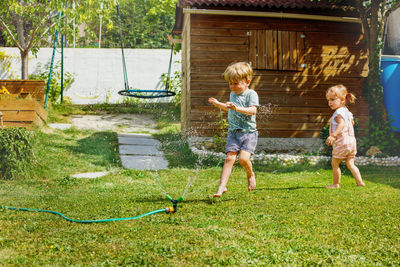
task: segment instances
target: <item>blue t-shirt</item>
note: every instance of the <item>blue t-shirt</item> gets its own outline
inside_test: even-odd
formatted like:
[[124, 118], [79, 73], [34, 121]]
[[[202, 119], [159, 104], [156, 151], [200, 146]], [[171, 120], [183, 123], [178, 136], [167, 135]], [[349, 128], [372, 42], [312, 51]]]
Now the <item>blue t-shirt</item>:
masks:
[[[256, 131], [256, 115], [246, 115], [236, 111], [229, 109], [228, 114], [228, 120], [229, 124], [228, 131], [241, 130], [245, 132], [252, 132]], [[253, 89], [249, 89], [239, 95], [237, 95], [233, 92], [230, 93], [230, 102], [234, 103], [238, 107], [244, 107], [259, 106], [259, 100], [258, 95]]]

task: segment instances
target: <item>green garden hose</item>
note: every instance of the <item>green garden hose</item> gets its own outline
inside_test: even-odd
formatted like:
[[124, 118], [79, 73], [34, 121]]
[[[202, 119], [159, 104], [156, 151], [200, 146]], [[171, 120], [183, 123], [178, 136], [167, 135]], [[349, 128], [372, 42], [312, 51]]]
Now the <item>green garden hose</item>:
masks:
[[11, 210], [25, 211], [44, 212], [50, 213], [61, 216], [63, 218], [68, 221], [78, 223], [96, 223], [107, 222], [116, 221], [129, 220], [133, 220], [138, 219], [142, 217], [158, 213], [165, 212], [169, 213], [174, 211], [171, 211], [171, 208], [167, 208], [155, 210], [135, 217], [121, 218], [102, 219], [96, 220], [79, 220], [71, 219], [60, 213], [56, 211], [47, 210], [33, 209], [26, 208], [6, 207], [0, 207]]
[[64, 219], [71, 222], [80, 223], [95, 223], [110, 222], [114, 221], [133, 220], [137, 219], [154, 214], [163, 212], [170, 213], [175, 213], [177, 210], [177, 203], [183, 201], [183, 196], [179, 198], [176, 200], [171, 197], [167, 194], [166, 197], [173, 203], [173, 207], [169, 207], [161, 209], [156, 210], [133, 217], [121, 218], [102, 219], [96, 220], [78, 220], [72, 219], [67, 217], [61, 213], [56, 211], [47, 210], [35, 209], [24, 208], [10, 207], [0, 206], [0, 208], [5, 209], [21, 211], [43, 212], [50, 213], [61, 216]]

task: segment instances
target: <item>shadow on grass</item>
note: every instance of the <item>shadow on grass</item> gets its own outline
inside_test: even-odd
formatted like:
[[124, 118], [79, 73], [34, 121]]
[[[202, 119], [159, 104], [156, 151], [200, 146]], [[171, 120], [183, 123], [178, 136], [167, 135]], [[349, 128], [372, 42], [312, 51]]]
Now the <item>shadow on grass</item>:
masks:
[[96, 159], [91, 163], [98, 165], [103, 166], [107, 165], [120, 166], [120, 160], [118, 146], [118, 140], [117, 133], [109, 131], [105, 131], [101, 132], [95, 132], [89, 136], [81, 139], [77, 141], [78, 146], [66, 146], [74, 153], [96, 156]]
[[400, 167], [359, 167], [363, 180], [366, 181], [374, 183], [384, 184], [393, 187], [393, 188], [400, 189]]
[[326, 187], [321, 186], [309, 187], [305, 187], [300, 186], [296, 187], [291, 187], [275, 188], [258, 188], [253, 191], [264, 191], [281, 190], [290, 190], [307, 189], [322, 189]]
[[[181, 202], [178, 203], [178, 207], [179, 205], [183, 205], [186, 203], [203, 203], [211, 205], [220, 202], [224, 202], [236, 200], [233, 198], [229, 198], [225, 197], [219, 198], [212, 198], [212, 197], [211, 193], [210, 195], [206, 195], [205, 198], [196, 198], [186, 199]], [[163, 202], [168, 203], [169, 206], [172, 206], [172, 202], [166, 198], [156, 197], [153, 198], [149, 197], [147, 198], [140, 198], [136, 199], [136, 198], [131, 200], [132, 203], [150, 203]]]
[[276, 164], [273, 164], [263, 165], [257, 162], [255, 162], [253, 166], [254, 170], [257, 172], [261, 172], [282, 173], [288, 173], [295, 172], [308, 171], [308, 172], [321, 170], [322, 169], [330, 169], [330, 165], [324, 164], [310, 165], [312, 164], [300, 164], [296, 165], [284, 166]]

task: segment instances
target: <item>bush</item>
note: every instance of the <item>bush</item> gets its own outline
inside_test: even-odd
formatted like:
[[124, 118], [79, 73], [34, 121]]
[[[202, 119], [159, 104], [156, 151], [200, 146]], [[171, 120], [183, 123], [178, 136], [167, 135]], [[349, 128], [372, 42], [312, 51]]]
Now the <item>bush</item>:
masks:
[[5, 129], [0, 129], [0, 179], [12, 179], [18, 177], [22, 177], [27, 174], [27, 170], [30, 169], [30, 163], [33, 159], [33, 147], [34, 135], [30, 132], [23, 128], [9, 128]]
[[366, 136], [362, 140], [360, 149], [364, 154], [370, 147], [374, 146], [378, 147], [382, 152], [382, 156], [400, 156], [400, 133], [394, 132], [390, 126], [389, 121], [379, 120], [381, 121], [373, 121], [371, 117], [368, 123], [368, 127], [366, 130]]
[[[51, 103], [55, 103], [59, 100], [61, 93], [61, 62], [59, 61], [54, 63], [52, 73], [50, 84], [49, 93], [49, 100]], [[50, 68], [50, 62], [44, 65], [38, 63], [37, 70], [33, 74], [29, 75], [29, 79], [36, 80], [44, 80], [47, 84]], [[63, 83], [64, 91], [68, 90], [73, 83], [75, 79], [75, 75], [64, 71]]]

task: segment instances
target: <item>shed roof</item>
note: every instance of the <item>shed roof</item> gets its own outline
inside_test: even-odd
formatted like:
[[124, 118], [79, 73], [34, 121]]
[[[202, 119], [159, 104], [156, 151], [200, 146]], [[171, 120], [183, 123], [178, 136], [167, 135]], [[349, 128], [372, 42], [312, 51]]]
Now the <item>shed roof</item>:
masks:
[[336, 9], [346, 7], [350, 7], [354, 6], [354, 0], [345, 0], [339, 3], [333, 3], [328, 0], [311, 1], [309, 0], [180, 0], [180, 6], [206, 6], [239, 7], [252, 7], [256, 8], [258, 7], [265, 8], [263, 7], [272, 8], [315, 8], [332, 9]]
[[344, 0], [336, 3], [332, 3], [332, 0], [179, 0], [177, 6], [175, 17], [175, 24], [172, 32], [175, 36], [181, 34], [183, 25], [183, 8], [218, 9], [242, 10], [255, 11], [282, 12], [331, 16], [359, 17], [355, 0]]

